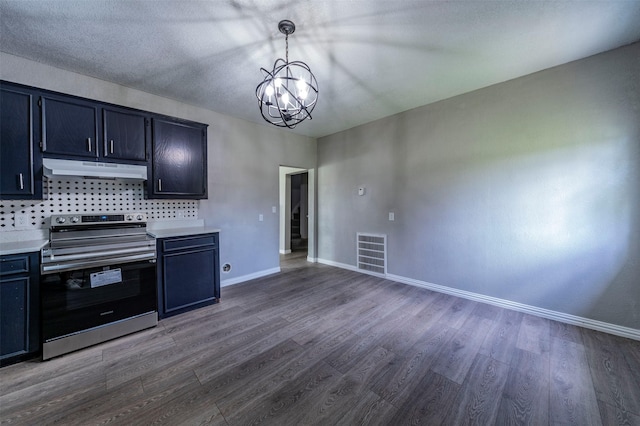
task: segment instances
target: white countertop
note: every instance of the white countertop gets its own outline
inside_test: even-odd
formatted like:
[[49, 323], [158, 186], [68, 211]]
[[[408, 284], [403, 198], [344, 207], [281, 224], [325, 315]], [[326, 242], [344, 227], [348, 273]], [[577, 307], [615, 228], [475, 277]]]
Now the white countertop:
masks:
[[194, 235], [220, 232], [220, 228], [205, 226], [203, 220], [172, 220], [152, 221], [147, 224], [147, 233], [156, 238], [166, 238], [170, 237]]
[[[48, 244], [48, 234], [47, 230], [26, 230], [24, 231], [6, 231], [0, 233], [0, 255], [8, 255], [35, 252], [40, 251], [44, 246]], [[204, 225], [204, 221], [195, 219], [179, 219], [175, 220], [168, 220], [150, 221], [147, 225], [148, 234], [156, 238], [165, 238], [179, 236], [185, 236], [220, 232], [220, 229]]]
[[6, 231], [0, 232], [0, 255], [9, 255], [23, 253], [27, 253], [39, 251], [48, 243], [48, 231], [39, 229], [37, 230], [22, 230]]

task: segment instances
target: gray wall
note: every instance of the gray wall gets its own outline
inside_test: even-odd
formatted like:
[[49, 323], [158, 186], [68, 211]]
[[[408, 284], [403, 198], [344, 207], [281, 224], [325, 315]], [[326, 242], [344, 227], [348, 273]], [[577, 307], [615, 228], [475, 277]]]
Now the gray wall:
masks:
[[[356, 265], [356, 231], [388, 234], [388, 272], [395, 275], [636, 329], [640, 328], [640, 42], [636, 44], [402, 113], [318, 140], [318, 258], [348, 265]], [[358, 186], [366, 186], [366, 196], [360, 197], [357, 193]], [[388, 221], [388, 212], [395, 212], [395, 222]]]
[[[277, 213], [272, 213], [272, 206], [279, 207], [279, 165], [292, 164], [311, 169], [316, 167], [316, 140], [283, 131], [267, 124], [260, 125], [222, 115], [214, 112], [75, 73], [55, 68], [0, 52], [0, 78], [10, 81], [191, 120], [208, 124], [208, 176], [209, 198], [199, 202], [199, 218], [204, 219], [207, 225], [221, 228], [221, 263], [232, 263], [232, 272], [222, 275], [222, 280], [231, 280], [279, 267], [278, 238], [279, 222]], [[258, 222], [259, 213], [264, 215], [264, 221]], [[260, 113], [253, 103], [246, 108], [256, 108], [256, 114]]]

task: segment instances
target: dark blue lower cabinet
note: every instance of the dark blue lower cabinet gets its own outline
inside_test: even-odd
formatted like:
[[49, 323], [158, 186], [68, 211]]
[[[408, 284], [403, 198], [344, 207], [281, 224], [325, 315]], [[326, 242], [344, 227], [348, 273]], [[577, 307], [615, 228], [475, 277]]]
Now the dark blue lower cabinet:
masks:
[[219, 255], [218, 250], [218, 233], [185, 236], [158, 239], [158, 299], [159, 317], [162, 318], [181, 313], [218, 302], [220, 297]]
[[28, 254], [0, 256], [0, 366], [8, 365], [37, 355], [40, 351], [39, 276], [39, 261], [38, 252]]

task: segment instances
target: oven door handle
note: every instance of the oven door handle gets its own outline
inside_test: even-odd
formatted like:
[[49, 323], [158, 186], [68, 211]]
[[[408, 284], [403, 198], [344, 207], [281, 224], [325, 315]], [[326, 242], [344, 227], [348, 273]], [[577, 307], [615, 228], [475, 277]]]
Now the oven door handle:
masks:
[[110, 250], [95, 252], [87, 252], [75, 254], [61, 255], [57, 255], [48, 251], [44, 252], [43, 261], [48, 260], [52, 262], [61, 262], [97, 258], [95, 257], [103, 258], [101, 257], [120, 256], [118, 255], [146, 252], [155, 252], [154, 248], [150, 249], [149, 245], [144, 247], [138, 247], [134, 248]]
[[[41, 265], [41, 271], [43, 274], [84, 269], [88, 268], [125, 263], [129, 263], [147, 260], [151, 261], [155, 261], [156, 257], [156, 252], [145, 252], [147, 253], [135, 254], [131, 254], [120, 257], [102, 258], [93, 261], [81, 260], [77, 262], [70, 260], [64, 263], [53, 262], [47, 263], [43, 262]], [[54, 258], [59, 261], [59, 258]]]

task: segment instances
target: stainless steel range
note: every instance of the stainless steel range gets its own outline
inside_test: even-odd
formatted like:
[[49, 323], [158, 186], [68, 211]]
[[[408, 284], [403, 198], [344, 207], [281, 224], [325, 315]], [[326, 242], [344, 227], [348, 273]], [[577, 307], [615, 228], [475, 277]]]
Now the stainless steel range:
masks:
[[43, 360], [127, 334], [157, 325], [156, 270], [156, 241], [146, 234], [147, 216], [143, 213], [125, 213], [121, 214], [57, 215], [51, 217], [50, 242], [42, 251], [41, 271], [42, 275], [41, 292], [42, 304]]

